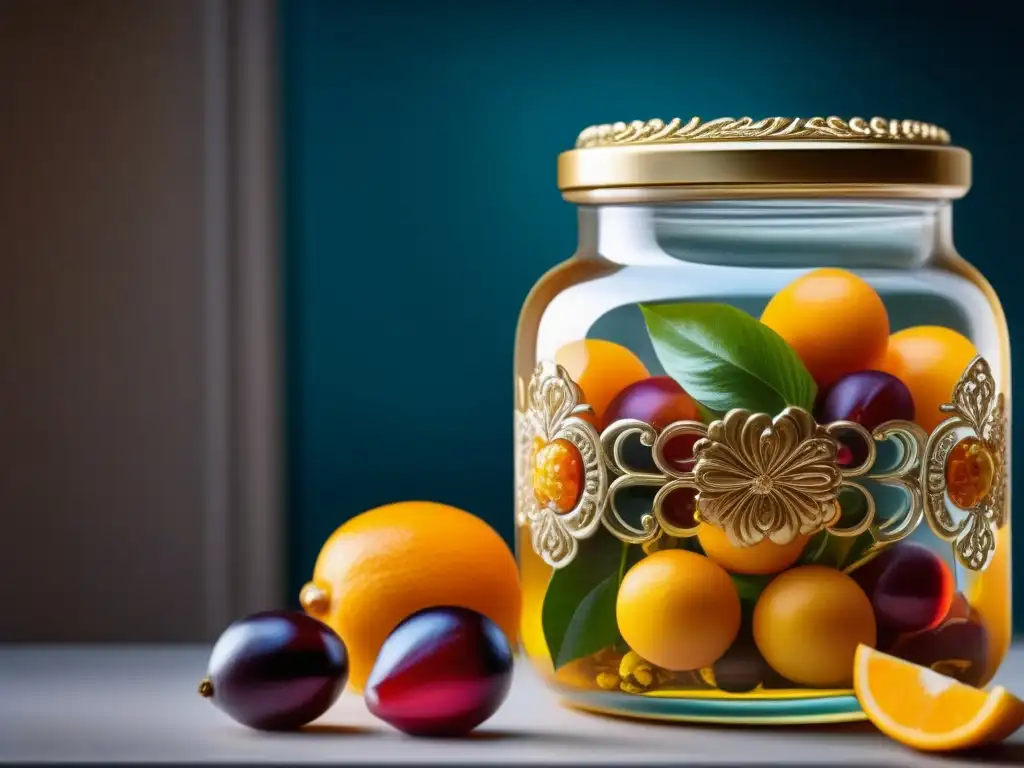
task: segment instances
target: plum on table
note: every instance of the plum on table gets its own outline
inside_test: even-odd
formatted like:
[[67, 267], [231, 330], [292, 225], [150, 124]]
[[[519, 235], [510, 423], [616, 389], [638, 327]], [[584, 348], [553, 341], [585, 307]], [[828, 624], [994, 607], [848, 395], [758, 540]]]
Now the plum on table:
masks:
[[294, 730], [318, 718], [335, 702], [345, 686], [348, 674], [348, 659], [345, 645], [335, 632], [317, 619], [299, 611], [264, 611], [234, 622], [222, 633], [211, 653], [207, 676], [200, 684], [198, 692], [239, 723], [261, 730]]

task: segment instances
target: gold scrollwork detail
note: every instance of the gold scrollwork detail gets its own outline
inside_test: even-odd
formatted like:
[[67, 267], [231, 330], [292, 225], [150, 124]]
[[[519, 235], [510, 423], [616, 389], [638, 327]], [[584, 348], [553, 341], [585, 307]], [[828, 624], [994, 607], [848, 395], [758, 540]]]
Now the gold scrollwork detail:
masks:
[[[607, 476], [597, 431], [584, 417], [594, 412], [583, 402], [581, 390], [563, 367], [544, 361], [539, 364], [525, 390], [520, 388], [520, 407], [516, 415], [517, 449], [516, 465], [517, 483], [517, 523], [530, 527], [532, 548], [551, 567], [560, 568], [571, 562], [578, 549], [578, 541], [594, 534], [601, 522], [601, 509], [607, 494]], [[567, 441], [578, 451], [583, 481], [571, 509], [562, 509], [552, 502], [542, 503], [533, 486], [534, 464], [538, 445], [548, 445], [557, 440]]]
[[[861, 425], [851, 421], [837, 421], [824, 426], [827, 432], [838, 439], [844, 433], [855, 436], [864, 449], [864, 455], [859, 463], [843, 469], [841, 488], [859, 493], [864, 501], [864, 511], [859, 521], [843, 526], [837, 521], [825, 527], [828, 532], [836, 536], [851, 537], [870, 532], [876, 548], [905, 538], [919, 526], [923, 518], [923, 511], [920, 472], [927, 434], [917, 423], [900, 420], [894, 420], [882, 424], [871, 432]], [[902, 490], [906, 500], [902, 508], [880, 522], [876, 522], [876, 504], [873, 494], [862, 484], [861, 479]], [[887, 470], [872, 472], [877, 459], [877, 444], [894, 440], [901, 449], [895, 466]]]
[[[889, 421], [870, 431], [851, 420], [820, 424], [804, 409], [792, 407], [775, 416], [735, 409], [708, 424], [679, 420], [660, 430], [642, 421], [627, 418], [613, 423], [598, 434], [587, 416], [593, 413], [563, 367], [541, 362], [528, 385], [520, 381], [516, 432], [517, 522], [530, 527], [533, 549], [553, 568], [569, 564], [578, 549], [578, 541], [593, 535], [601, 525], [622, 542], [657, 548], [659, 542], [695, 536], [702, 521], [721, 528], [735, 546], [752, 546], [765, 539], [781, 544], [824, 530], [845, 538], [870, 533], [874, 543], [867, 554], [909, 536], [924, 520], [939, 537], [952, 543], [956, 559], [968, 569], [985, 569], [994, 551], [996, 530], [1006, 522], [1006, 405], [986, 361], [979, 356], [968, 366], [944, 411], [952, 414], [930, 434], [912, 421]], [[571, 511], [538, 500], [533, 475], [537, 446], [563, 439], [576, 447], [582, 463], [582, 487]], [[991, 482], [968, 507], [956, 496], [964, 515], [953, 515], [946, 475], [952, 454], [968, 438], [986, 461], [991, 459]], [[631, 522], [620, 508], [618, 494], [632, 486], [655, 489], [649, 509]], [[906, 502], [897, 510], [880, 517], [868, 482], [901, 490]], [[667, 502], [672, 493], [684, 489], [693, 490], [696, 507], [693, 522], [674, 520]], [[674, 439], [693, 438], [693, 460], [684, 465], [669, 459], [666, 448]], [[863, 512], [851, 522], [840, 508], [839, 497], [844, 490], [862, 495]], [[896, 444], [900, 452], [892, 467], [877, 469], [878, 445], [890, 441]], [[858, 464], [842, 467], [837, 456], [840, 444], [860, 441]], [[632, 440], [650, 452], [643, 466], [632, 465], [627, 446]]]
[[736, 118], [724, 117], [706, 121], [694, 116], [687, 121], [677, 118], [667, 121], [656, 119], [595, 125], [584, 129], [577, 138], [576, 149], [630, 145], [709, 141], [792, 140], [833, 140], [884, 141], [942, 145], [950, 143], [950, 134], [940, 126], [913, 120], [903, 120], [874, 117], [869, 119], [854, 117], [847, 120], [836, 116], [803, 118], [795, 117], [771, 117], [758, 120], [748, 117]]
[[[1007, 448], [1006, 443], [1006, 415], [1004, 395], [997, 391], [995, 379], [987, 361], [979, 356], [972, 361], [956, 385], [951, 403], [941, 405], [941, 410], [952, 415], [937, 426], [928, 438], [922, 470], [921, 484], [924, 488], [924, 513], [933, 532], [942, 539], [952, 542], [955, 557], [960, 564], [971, 570], [985, 570], [995, 551], [996, 532], [1006, 521]], [[947, 470], [953, 454], [962, 444], [972, 439], [980, 442], [979, 449], [992, 466], [991, 482], [968, 507], [961, 509], [964, 514], [954, 516], [950, 508]]]
[[[697, 535], [697, 525], [682, 527], [673, 522], [667, 514], [666, 502], [672, 493], [684, 488], [697, 489], [692, 473], [676, 468], [665, 454], [669, 441], [688, 435], [704, 438], [708, 427], [697, 421], [678, 421], [659, 432], [645, 422], [625, 418], [608, 426], [601, 434], [601, 444], [609, 474], [616, 477], [610, 483], [604, 509], [604, 525], [616, 538], [629, 543], [647, 545], [663, 534], [683, 538]], [[642, 515], [638, 526], [627, 521], [618, 506], [618, 493], [624, 489], [642, 486], [654, 487], [658, 489], [654, 495], [650, 513]], [[651, 449], [651, 457], [657, 471], [650, 471], [631, 465], [625, 455], [625, 447], [630, 438], [637, 438], [641, 446]]]

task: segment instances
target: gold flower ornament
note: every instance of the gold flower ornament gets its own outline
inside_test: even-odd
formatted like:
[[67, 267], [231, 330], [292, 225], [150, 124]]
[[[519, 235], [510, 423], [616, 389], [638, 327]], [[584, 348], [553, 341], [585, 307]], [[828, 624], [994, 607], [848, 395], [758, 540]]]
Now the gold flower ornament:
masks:
[[802, 534], [811, 534], [830, 524], [838, 513], [836, 500], [843, 478], [837, 463], [837, 442], [804, 410], [790, 407], [773, 419], [765, 414], [753, 414], [741, 409], [733, 410], [709, 426], [707, 436], [694, 445], [694, 480], [700, 491], [700, 515], [703, 520], [722, 529], [735, 546], [750, 546], [766, 538], [778, 544], [785, 544]]

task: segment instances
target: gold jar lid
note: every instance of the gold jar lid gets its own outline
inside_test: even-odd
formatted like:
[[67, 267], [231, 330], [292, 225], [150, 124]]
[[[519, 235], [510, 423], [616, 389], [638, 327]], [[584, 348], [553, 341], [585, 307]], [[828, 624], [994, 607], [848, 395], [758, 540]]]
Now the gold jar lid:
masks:
[[971, 157], [965, 149], [950, 145], [950, 135], [939, 126], [908, 120], [821, 117], [807, 118], [774, 117], [761, 120], [725, 118], [705, 121], [695, 117], [687, 121], [677, 118], [667, 122], [658, 119], [591, 126], [579, 135], [575, 147], [558, 157], [558, 185], [566, 200], [576, 203], [666, 202], [675, 200], [768, 197], [849, 197], [955, 199], [965, 195], [971, 184]]

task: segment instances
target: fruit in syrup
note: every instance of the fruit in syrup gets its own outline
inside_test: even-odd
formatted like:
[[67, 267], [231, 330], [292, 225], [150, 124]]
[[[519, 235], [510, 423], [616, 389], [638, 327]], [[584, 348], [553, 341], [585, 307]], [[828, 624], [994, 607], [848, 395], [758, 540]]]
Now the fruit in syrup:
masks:
[[[913, 400], [909, 389], [898, 379], [890, 374], [881, 371], [867, 370], [848, 374], [839, 379], [828, 391], [824, 398], [819, 413], [819, 420], [826, 423], [837, 421], [851, 421], [861, 425], [871, 432], [883, 423], [893, 420], [913, 421], [915, 412]], [[860, 464], [865, 460], [867, 448], [863, 440], [854, 438], [843, 441], [849, 452], [846, 464]], [[840, 457], [840, 464], [844, 463], [844, 457]]]
[[[700, 421], [700, 413], [696, 403], [675, 380], [667, 376], [655, 376], [634, 383], [626, 387], [612, 400], [605, 413], [603, 427], [622, 419], [635, 419], [650, 424], [659, 431], [676, 421]], [[700, 437], [696, 435], [681, 435], [667, 442], [665, 449], [665, 457], [670, 464], [684, 471], [692, 466], [694, 444]], [[631, 451], [639, 454], [634, 462], [632, 456], [626, 456], [634, 466], [642, 465], [647, 471], [654, 471], [654, 463], [649, 459], [650, 449]], [[637, 443], [627, 443], [625, 447], [638, 449]]]
[[884, 550], [853, 573], [853, 577], [869, 597], [879, 627], [899, 633], [917, 632], [937, 626], [949, 612], [955, 587], [953, 575], [949, 567], [937, 554], [927, 547], [913, 542], [900, 542]]
[[915, 421], [929, 433], [950, 415], [939, 410], [941, 405], [951, 402], [955, 386], [970, 363], [978, 353], [973, 343], [962, 335], [950, 329], [938, 326], [916, 326], [891, 334], [886, 355], [879, 367], [902, 381], [910, 390], [915, 408]]
[[811, 271], [793, 281], [777, 293], [769, 302], [761, 316], [761, 321], [789, 343], [820, 387], [829, 386], [845, 374], [860, 370], [871, 369], [885, 354], [889, 338], [889, 320], [885, 306], [876, 291], [864, 280], [851, 272], [836, 268], [824, 268]]
[[821, 566], [808, 565], [795, 567], [777, 576], [763, 591], [755, 607], [753, 621], [754, 639], [763, 657], [778, 674], [800, 685], [816, 687], [844, 687], [851, 683], [854, 654], [859, 643], [875, 645], [876, 625], [870, 601], [853, 579], [837, 570]]
[[745, 693], [754, 690], [771, 675], [771, 669], [758, 650], [753, 640], [752, 630], [748, 621], [744, 621], [739, 634], [728, 650], [712, 667], [710, 676], [702, 671], [702, 676], [709, 677], [711, 682], [720, 690], [731, 693]]
[[931, 669], [967, 684], [976, 686], [983, 684], [986, 671], [989, 640], [984, 626], [975, 621], [964, 619], [953, 619], [944, 622], [936, 628], [905, 636], [894, 645], [890, 653], [900, 658]]
[[730, 572], [742, 574], [774, 574], [786, 569], [799, 559], [809, 539], [808, 535], [798, 534], [790, 543], [781, 545], [765, 539], [751, 546], [736, 546], [731, 543], [726, 533], [717, 526], [702, 522], [697, 538], [706, 556]]
[[735, 586], [726, 571], [706, 557], [682, 549], [670, 549], [655, 552], [637, 563], [625, 573], [617, 596], [616, 613], [619, 631], [629, 647], [654, 665], [670, 671], [695, 670], [712, 665], [726, 652], [738, 633], [741, 619], [740, 601]]
[[571, 342], [560, 348], [555, 355], [555, 362], [565, 368], [570, 377], [582, 390], [584, 402], [594, 409], [593, 421], [596, 427], [603, 423], [606, 410], [615, 396], [629, 385], [650, 377], [648, 370], [636, 355], [624, 346], [603, 339], [585, 339]]

